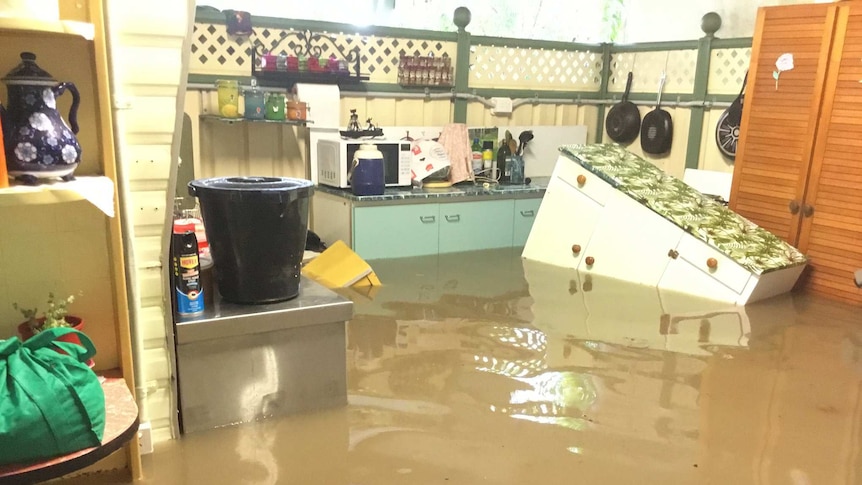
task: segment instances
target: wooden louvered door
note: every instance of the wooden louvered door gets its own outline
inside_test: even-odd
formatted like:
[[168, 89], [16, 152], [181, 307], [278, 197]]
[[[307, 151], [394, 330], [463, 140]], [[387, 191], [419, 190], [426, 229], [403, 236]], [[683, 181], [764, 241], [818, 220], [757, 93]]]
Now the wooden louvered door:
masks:
[[862, 267], [862, 2], [849, 2], [840, 6], [831, 56], [808, 187], [802, 208], [802, 226], [798, 246], [810, 258], [810, 268], [804, 280], [805, 288], [857, 304], [862, 303], [862, 290], [856, 287], [853, 278], [854, 271]]
[[[800, 229], [801, 207], [810, 166], [836, 16], [836, 7], [829, 3], [759, 8], [741, 127], [742, 131], [736, 161], [730, 201], [730, 208], [794, 245]], [[777, 58], [786, 53], [793, 54], [795, 68], [781, 73], [777, 88], [773, 74]]]

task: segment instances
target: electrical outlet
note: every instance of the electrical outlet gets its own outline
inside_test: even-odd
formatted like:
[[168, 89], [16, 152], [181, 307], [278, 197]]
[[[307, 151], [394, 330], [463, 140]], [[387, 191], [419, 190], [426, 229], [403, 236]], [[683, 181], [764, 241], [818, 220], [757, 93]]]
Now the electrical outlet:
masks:
[[141, 455], [153, 453], [152, 431], [150, 422], [140, 423], [138, 431], [139, 445]]

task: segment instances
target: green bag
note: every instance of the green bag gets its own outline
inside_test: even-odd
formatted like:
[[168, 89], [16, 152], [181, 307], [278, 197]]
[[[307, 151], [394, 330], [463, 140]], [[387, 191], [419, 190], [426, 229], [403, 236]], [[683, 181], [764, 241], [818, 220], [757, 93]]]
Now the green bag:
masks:
[[[26, 462], [49, 458], [100, 445], [105, 428], [105, 403], [104, 392], [96, 374], [85, 364], [96, 352], [93, 343], [85, 334], [70, 328], [54, 328], [37, 334], [23, 343], [17, 338], [0, 341], [0, 465]], [[76, 332], [81, 344], [61, 342], [56, 338]]]

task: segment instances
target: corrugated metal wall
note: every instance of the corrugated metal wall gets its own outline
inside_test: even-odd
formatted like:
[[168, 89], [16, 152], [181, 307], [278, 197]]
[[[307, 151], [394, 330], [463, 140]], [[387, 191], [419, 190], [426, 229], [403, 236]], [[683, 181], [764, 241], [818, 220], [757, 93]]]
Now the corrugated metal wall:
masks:
[[141, 410], [142, 419], [151, 421], [154, 439], [171, 438], [171, 424], [176, 407], [172, 405], [171, 363], [165, 329], [169, 326], [170, 311], [164, 304], [162, 268], [166, 257], [163, 247], [167, 218], [172, 208], [168, 189], [171, 178], [173, 144], [179, 142], [179, 135], [176, 131], [178, 112], [177, 103], [184, 98], [187, 67], [183, 62], [194, 8], [194, 1], [156, 0], [145, 2], [128, 2], [124, 0], [113, 0], [108, 3], [109, 35], [113, 73], [113, 91], [116, 113], [118, 158], [129, 193], [125, 203], [132, 218], [125, 221], [131, 224], [132, 247], [127, 249], [135, 268], [129, 268], [137, 299], [129, 303], [137, 309], [139, 331], [142, 335], [144, 354], [135, 357], [142, 360], [144, 382], [138, 384], [146, 389], [145, 409]]

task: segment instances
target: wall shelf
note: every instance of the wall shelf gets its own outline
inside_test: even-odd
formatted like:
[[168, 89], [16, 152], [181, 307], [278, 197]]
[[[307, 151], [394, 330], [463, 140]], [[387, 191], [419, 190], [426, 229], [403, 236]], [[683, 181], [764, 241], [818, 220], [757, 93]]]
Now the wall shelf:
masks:
[[22, 185], [12, 182], [12, 187], [0, 189], [0, 207], [6, 206], [37, 205], [70, 202], [82, 200], [88, 200], [102, 210], [112, 216], [113, 210], [114, 185], [112, 180], [103, 176], [79, 176], [74, 181], [66, 182], [59, 181], [53, 182], [44, 182], [37, 186]]
[[309, 120], [275, 120], [261, 119], [237, 118], [231, 118], [208, 114], [203, 114], [198, 117], [203, 121], [218, 122], [230, 124], [239, 123], [262, 123], [287, 125], [304, 126], [308, 124], [313, 124], [313, 121]]
[[95, 28], [93, 24], [84, 22], [62, 20], [54, 21], [50, 21], [37, 19], [8, 17], [0, 17], [0, 34], [12, 32], [18, 34], [46, 34], [67, 35], [81, 37], [87, 40], [93, 40], [95, 35]]

